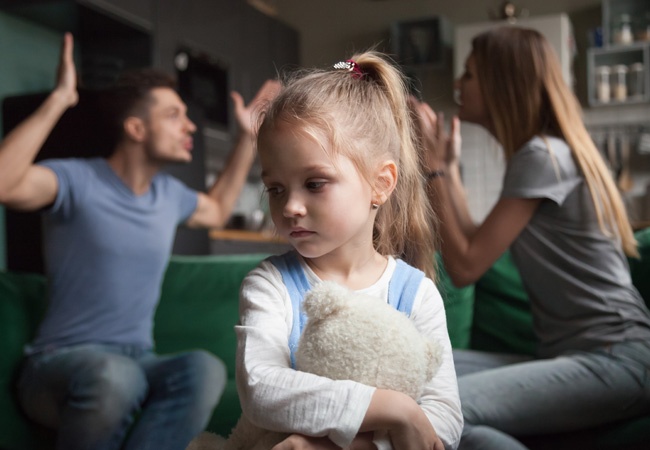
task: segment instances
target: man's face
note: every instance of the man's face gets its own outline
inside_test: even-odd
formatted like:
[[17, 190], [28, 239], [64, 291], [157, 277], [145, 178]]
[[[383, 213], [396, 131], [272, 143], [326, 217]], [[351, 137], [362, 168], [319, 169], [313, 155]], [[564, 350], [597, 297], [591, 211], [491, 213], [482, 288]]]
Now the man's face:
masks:
[[148, 111], [148, 116], [144, 120], [146, 131], [145, 146], [147, 155], [151, 160], [164, 163], [183, 162], [190, 162], [192, 158], [193, 139], [192, 135], [196, 130], [196, 125], [187, 117], [187, 107], [176, 92], [169, 88], [156, 88], [151, 91], [152, 101]]

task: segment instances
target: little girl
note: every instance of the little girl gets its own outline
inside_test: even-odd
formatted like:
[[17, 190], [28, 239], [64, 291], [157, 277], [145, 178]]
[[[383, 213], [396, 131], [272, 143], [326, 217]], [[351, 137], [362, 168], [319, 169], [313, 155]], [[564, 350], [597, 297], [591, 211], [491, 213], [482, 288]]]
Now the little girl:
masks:
[[[243, 281], [240, 299], [240, 322], [238, 326], [237, 381], [243, 412], [252, 423], [262, 428], [291, 434], [274, 449], [313, 448], [372, 448], [373, 431], [387, 432], [396, 450], [456, 448], [462, 427], [462, 418], [442, 299], [433, 282], [433, 216], [425, 197], [404, 80], [401, 72], [377, 52], [363, 52], [329, 70], [304, 72], [293, 77], [267, 110], [257, 138], [263, 180], [268, 192], [272, 219], [278, 231], [296, 250], [264, 261]], [[292, 356], [302, 325], [299, 303], [307, 289], [326, 279], [376, 297], [378, 302], [391, 302], [403, 293], [408, 307], [404, 310], [422, 333], [444, 346], [442, 365], [418, 402], [399, 392], [380, 389], [345, 380], [335, 381], [293, 369]], [[423, 269], [427, 277], [410, 265]]]

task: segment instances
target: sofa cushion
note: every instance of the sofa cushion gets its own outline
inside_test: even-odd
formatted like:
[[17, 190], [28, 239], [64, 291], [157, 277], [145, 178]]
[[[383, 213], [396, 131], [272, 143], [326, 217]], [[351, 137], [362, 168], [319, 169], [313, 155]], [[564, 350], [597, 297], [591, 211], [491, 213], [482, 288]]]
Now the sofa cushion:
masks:
[[207, 427], [209, 431], [225, 436], [229, 435], [241, 414], [241, 409], [235, 384], [235, 367], [236, 339], [234, 328], [238, 318], [239, 289], [243, 278], [267, 256], [262, 254], [244, 254], [238, 255], [194, 256], [173, 256], [170, 261], [163, 281], [161, 299], [156, 313], [154, 327], [154, 336], [157, 353], [170, 353], [200, 348], [211, 352], [219, 357], [227, 365], [228, 379], [224, 393]]
[[0, 448], [9, 450], [33, 448], [46, 449], [53, 448], [52, 433], [26, 420], [16, 402], [14, 388], [25, 344], [31, 341], [45, 309], [45, 279], [42, 275], [0, 272], [0, 316], [2, 323], [0, 327], [0, 383]]
[[436, 285], [441, 294], [444, 302], [447, 321], [447, 326], [452, 348], [465, 349], [469, 348], [471, 335], [474, 306], [474, 301], [475, 287], [472, 285], [460, 288], [454, 286], [444, 267], [441, 257], [437, 253], [437, 274]]

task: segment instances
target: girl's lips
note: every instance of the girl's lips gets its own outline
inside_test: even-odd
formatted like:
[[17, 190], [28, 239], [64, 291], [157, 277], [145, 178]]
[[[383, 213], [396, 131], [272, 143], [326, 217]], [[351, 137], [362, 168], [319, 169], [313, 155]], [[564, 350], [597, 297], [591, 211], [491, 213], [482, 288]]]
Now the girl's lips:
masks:
[[308, 236], [314, 234], [314, 232], [308, 230], [302, 229], [297, 229], [299, 230], [294, 230], [290, 232], [290, 237], [295, 238], [300, 238]]
[[193, 141], [192, 139], [188, 139], [184, 144], [184, 148], [189, 151], [191, 151], [193, 148]]

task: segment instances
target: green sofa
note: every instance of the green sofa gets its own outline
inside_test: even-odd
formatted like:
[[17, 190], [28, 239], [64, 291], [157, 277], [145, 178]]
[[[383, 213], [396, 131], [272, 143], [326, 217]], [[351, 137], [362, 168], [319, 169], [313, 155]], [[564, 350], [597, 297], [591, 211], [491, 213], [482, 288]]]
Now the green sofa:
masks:
[[[261, 254], [218, 256], [172, 256], [163, 282], [161, 300], [156, 314], [154, 332], [158, 353], [168, 353], [197, 348], [207, 349], [217, 355], [227, 364], [229, 378], [224, 395], [207, 429], [226, 436], [239, 418], [240, 410], [234, 379], [234, 365], [236, 342], [233, 328], [238, 317], [238, 292], [242, 278], [266, 256]], [[439, 286], [445, 300], [450, 337], [454, 348], [472, 348], [490, 351], [532, 353], [535, 346], [528, 303], [517, 272], [507, 252], [475, 285], [461, 289], [454, 288], [441, 267]], [[13, 388], [24, 346], [31, 339], [45, 307], [45, 278], [35, 274], [0, 272], [0, 432], [0, 450], [52, 450], [53, 433], [25, 419], [16, 403]], [[586, 432], [547, 437], [531, 438], [525, 442], [533, 449], [596, 449], [627, 450], [646, 449], [650, 440], [650, 415]], [[650, 272], [650, 229], [637, 235], [641, 241], [642, 261], [631, 261], [632, 276], [645, 298], [650, 300], [650, 282], [645, 275]]]

